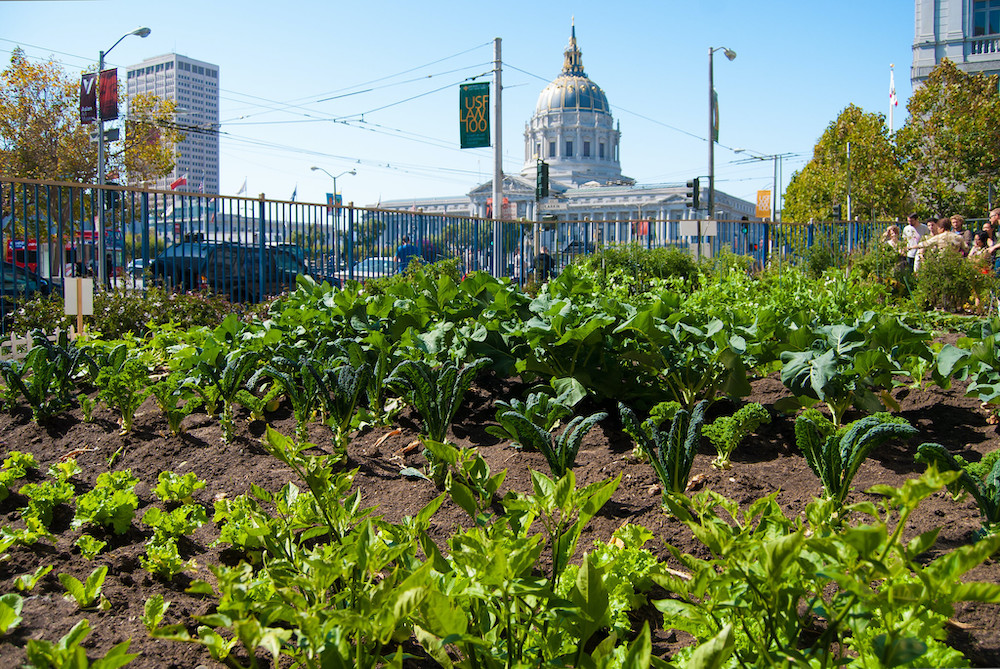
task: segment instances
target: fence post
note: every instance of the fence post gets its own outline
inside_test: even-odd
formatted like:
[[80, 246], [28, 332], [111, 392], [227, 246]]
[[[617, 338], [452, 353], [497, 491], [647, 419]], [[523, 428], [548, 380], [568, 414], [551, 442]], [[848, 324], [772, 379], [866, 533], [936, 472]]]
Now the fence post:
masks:
[[347, 209], [347, 236], [346, 240], [347, 252], [348, 276], [352, 281], [354, 278], [354, 259], [355, 225], [355, 211], [353, 207]]
[[265, 233], [266, 229], [265, 218], [266, 209], [265, 194], [261, 193], [259, 196], [259, 220], [258, 245], [258, 293], [259, 299], [263, 300], [264, 294], [265, 246]]

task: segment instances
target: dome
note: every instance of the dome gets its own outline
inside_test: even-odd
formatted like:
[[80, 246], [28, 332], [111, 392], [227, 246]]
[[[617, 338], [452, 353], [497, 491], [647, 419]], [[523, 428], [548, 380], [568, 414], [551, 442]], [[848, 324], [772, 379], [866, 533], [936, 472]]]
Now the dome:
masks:
[[551, 110], [602, 112], [610, 112], [609, 105], [605, 94], [601, 88], [586, 76], [570, 75], [563, 74], [548, 85], [539, 96], [536, 108], [536, 114]]
[[582, 63], [582, 54], [577, 44], [574, 25], [572, 30], [569, 44], [564, 53], [565, 58], [562, 73], [541, 92], [536, 107], [536, 114], [551, 110], [562, 111], [582, 111], [611, 113], [604, 91], [586, 76]]

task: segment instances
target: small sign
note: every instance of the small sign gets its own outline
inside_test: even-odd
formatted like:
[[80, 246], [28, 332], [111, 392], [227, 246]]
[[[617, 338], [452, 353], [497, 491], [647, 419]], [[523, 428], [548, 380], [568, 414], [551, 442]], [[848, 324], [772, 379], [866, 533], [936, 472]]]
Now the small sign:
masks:
[[78, 277], [65, 281], [64, 289], [64, 315], [93, 315], [94, 279]]
[[489, 128], [489, 102], [490, 98], [489, 83], [474, 83], [460, 85], [460, 132], [461, 148], [490, 147]]
[[757, 190], [756, 217], [762, 219], [771, 217], [771, 192], [768, 190]]

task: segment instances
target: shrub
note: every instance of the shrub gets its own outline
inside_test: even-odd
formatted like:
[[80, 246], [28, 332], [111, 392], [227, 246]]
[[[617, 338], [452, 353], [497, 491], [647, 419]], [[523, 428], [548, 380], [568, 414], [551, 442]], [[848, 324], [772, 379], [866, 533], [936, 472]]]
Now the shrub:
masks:
[[687, 250], [675, 247], [666, 247], [647, 249], [635, 243], [605, 247], [592, 255], [586, 256], [582, 264], [586, 269], [604, 276], [609, 274], [620, 275], [635, 285], [639, 292], [645, 290], [650, 279], [678, 279], [683, 284], [695, 289], [698, 281], [698, 263]]
[[892, 296], [901, 297], [909, 294], [913, 279], [913, 275], [905, 256], [901, 254], [887, 244], [881, 243], [875, 243], [871, 248], [854, 253], [850, 258], [850, 274], [853, 282], [864, 283], [875, 283], [886, 287]]
[[996, 280], [991, 272], [983, 273], [982, 269], [974, 263], [970, 263], [959, 253], [950, 249], [927, 248], [923, 260], [916, 274], [916, 286], [912, 297], [914, 304], [918, 309], [927, 308], [938, 308], [950, 311], [959, 311], [976, 296], [986, 296]]

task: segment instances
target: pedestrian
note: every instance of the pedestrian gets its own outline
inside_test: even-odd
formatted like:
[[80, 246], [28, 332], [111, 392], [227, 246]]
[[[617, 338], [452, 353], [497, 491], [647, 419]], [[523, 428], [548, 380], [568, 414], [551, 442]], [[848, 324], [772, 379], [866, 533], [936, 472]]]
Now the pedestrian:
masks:
[[536, 279], [541, 283], [548, 281], [549, 278], [555, 276], [555, 263], [546, 246], [542, 246], [540, 252], [535, 259]]
[[907, 262], [910, 270], [914, 270], [915, 262], [917, 254], [917, 246], [923, 234], [926, 234], [920, 230], [922, 226], [916, 213], [911, 213], [907, 218], [907, 223], [902, 232], [904, 247], [906, 250]]
[[955, 214], [950, 217], [953, 232], [957, 234], [962, 238], [964, 247], [964, 252], [966, 252], [973, 246], [973, 232], [970, 230], [965, 228], [965, 221], [963, 216]]
[[903, 249], [900, 230], [899, 226], [895, 224], [891, 224], [883, 234], [882, 241], [884, 242], [894, 250], [901, 253]]
[[417, 247], [411, 243], [408, 235], [402, 235], [402, 242], [398, 248], [396, 254], [397, 272], [404, 272], [414, 258], [417, 258], [419, 263], [419, 251]]

